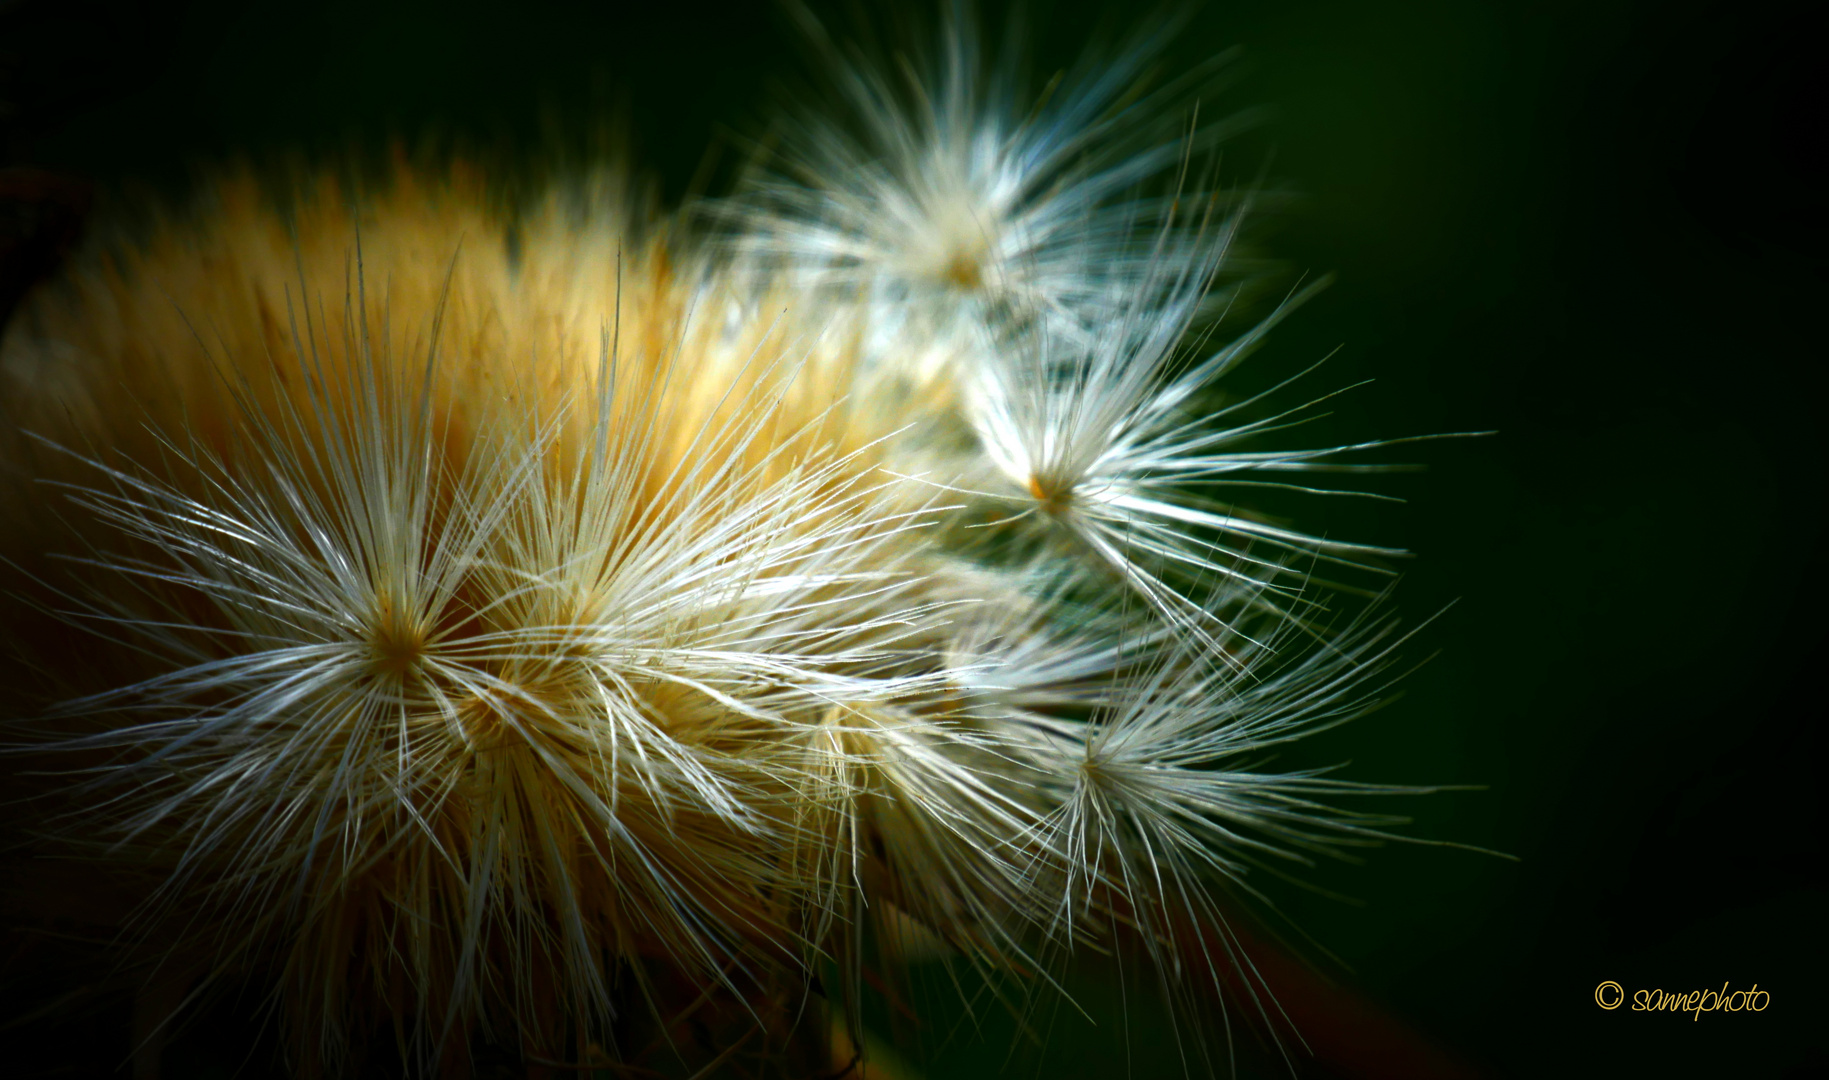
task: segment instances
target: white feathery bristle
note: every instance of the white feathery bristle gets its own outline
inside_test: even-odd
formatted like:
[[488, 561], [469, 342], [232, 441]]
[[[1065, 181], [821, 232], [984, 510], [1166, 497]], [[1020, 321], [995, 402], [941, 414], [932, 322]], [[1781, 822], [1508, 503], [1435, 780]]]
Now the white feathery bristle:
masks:
[[[719, 205], [720, 236], [701, 237], [610, 172], [504, 215], [473, 176], [399, 173], [369, 188], [302, 174], [278, 187], [227, 176], [190, 212], [101, 243], [24, 309], [0, 346], [7, 416], [7, 672], [22, 699], [10, 730], [42, 851], [126, 883], [135, 900], [111, 929], [134, 978], [202, 993], [252, 985], [282, 1018], [295, 1073], [340, 1076], [387, 1030], [410, 1068], [461, 1072], [479, 1046], [509, 1046], [533, 1064], [610, 1037], [645, 1008], [662, 1028], [704, 1006], [783, 1054], [817, 979], [837, 965], [836, 1006], [855, 1027], [877, 965], [951, 955], [989, 975], [1041, 972], [1055, 955], [1136, 933], [1170, 988], [1237, 968], [1261, 1014], [1271, 999], [1228, 931], [1222, 894], [1257, 895], [1249, 872], [1387, 838], [1394, 818], [1332, 810], [1324, 798], [1421, 791], [1264, 768], [1266, 751], [1361, 715], [1381, 701], [1398, 635], [1369, 614], [1329, 632], [1328, 601], [1299, 576], [1315, 560], [1367, 564], [1391, 551], [1270, 523], [1237, 504], [1263, 486], [1347, 495], [1290, 480], [1389, 441], [1282, 451], [1260, 446], [1318, 405], [1212, 404], [1216, 386], [1303, 297], [1217, 348], [1208, 299], [1231, 256], [1244, 204], [1186, 189], [1186, 163], [1226, 129], [1176, 112], [1206, 71], [1152, 93], [1138, 87], [1165, 29], [1027, 101], [955, 13], [927, 83], [836, 60], [848, 115], [796, 127], [786, 162]], [[689, 1067], [713, 1069], [736, 1050], [707, 1044]], [[45, 489], [61, 494], [56, 515], [31, 511]], [[609, 1052], [638, 1069], [639, 1045]]]

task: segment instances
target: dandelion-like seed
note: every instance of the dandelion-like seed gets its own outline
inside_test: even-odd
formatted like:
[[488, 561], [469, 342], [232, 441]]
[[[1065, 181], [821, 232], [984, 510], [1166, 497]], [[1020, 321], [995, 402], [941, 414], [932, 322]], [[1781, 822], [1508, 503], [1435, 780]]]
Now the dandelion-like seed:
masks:
[[[466, 1074], [480, 1053], [506, 1052], [528, 1067], [653, 1067], [706, 1074], [746, 1053], [811, 1073], [841, 1069], [812, 1000], [855, 1028], [880, 967], [924, 952], [1037, 982], [1064, 951], [1137, 939], [1170, 990], [1246, 970], [1216, 890], [1251, 894], [1248, 871], [1382, 838], [1393, 819], [1330, 809], [1322, 797], [1413, 791], [1264, 768], [1266, 752], [1377, 705], [1398, 636], [1369, 615], [1335, 633], [1301, 575], [1316, 559], [1361, 563], [1388, 552], [1257, 519], [1218, 491], [1273, 485], [1382, 443], [1278, 451], [1263, 442], [1308, 408], [1209, 407], [1209, 392], [1296, 300], [1241, 337], [1218, 344], [1208, 302], [1242, 207], [1188, 186], [1186, 163], [1219, 132], [1174, 111], [1201, 80], [1136, 92], [1158, 32], [1028, 103], [955, 19], [931, 81], [902, 84], [851, 58], [835, 69], [856, 115], [799, 127], [785, 159], [717, 207], [705, 237], [603, 178], [501, 217], [474, 178], [220, 180], [195, 208], [99, 248], [20, 312], [0, 349], [7, 427], [8, 666], [13, 780], [26, 794], [21, 872], [90, 874], [120, 976], [136, 989], [139, 1068], [156, 1074], [159, 1039], [192, 1001], [249, 986], [280, 1021], [286, 1066], [297, 1075], [346, 1075], [396, 1057], [415, 1073]], [[1271, 988], [1245, 978], [1252, 1008], [1274, 1028]], [[671, 1035], [692, 1014], [702, 1046]]]

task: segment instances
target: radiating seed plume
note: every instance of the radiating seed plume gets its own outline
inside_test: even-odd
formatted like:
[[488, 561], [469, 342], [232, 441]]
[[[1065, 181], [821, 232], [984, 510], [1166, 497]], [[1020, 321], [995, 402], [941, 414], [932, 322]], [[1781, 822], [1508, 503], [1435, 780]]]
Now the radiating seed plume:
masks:
[[177, 987], [175, 1003], [251, 991], [280, 1023], [288, 1070], [346, 1076], [394, 1055], [412, 1072], [461, 1075], [483, 1049], [507, 1047], [522, 1062], [650, 1068], [653, 1047], [620, 1041], [644, 1013], [659, 1031], [702, 1007], [737, 1033], [667, 1059], [690, 1075], [749, 1053], [805, 1064], [804, 1016], [821, 995], [855, 1028], [877, 967], [929, 955], [1039, 982], [1063, 953], [1134, 934], [1169, 988], [1242, 970], [1250, 1008], [1269, 1020], [1275, 1004], [1226, 930], [1225, 897], [1256, 894], [1252, 871], [1384, 838], [1397, 819], [1332, 809], [1324, 798], [1417, 791], [1265, 767], [1266, 751], [1367, 712], [1382, 699], [1399, 633], [1379, 615], [1334, 620], [1304, 576], [1316, 561], [1362, 562], [1388, 552], [1254, 516], [1249, 496], [1383, 443], [1279, 449], [1278, 434], [1309, 407], [1250, 398], [1215, 410], [1211, 390], [1302, 297], [1227, 341], [1209, 317], [1245, 204], [1195, 185], [1187, 168], [1227, 127], [1190, 119], [1206, 70], [1152, 91], [1139, 80], [1165, 29], [1029, 98], [954, 12], [925, 79], [903, 80], [829, 44], [842, 112], [792, 128], [787, 152], [704, 218], [663, 213], [616, 171], [509, 209], [474, 174], [397, 168], [381, 179], [225, 174], [187, 208], [107, 235], [19, 312], [3, 342], [9, 778], [23, 794], [13, 850], [92, 876], [115, 969], [140, 988]]

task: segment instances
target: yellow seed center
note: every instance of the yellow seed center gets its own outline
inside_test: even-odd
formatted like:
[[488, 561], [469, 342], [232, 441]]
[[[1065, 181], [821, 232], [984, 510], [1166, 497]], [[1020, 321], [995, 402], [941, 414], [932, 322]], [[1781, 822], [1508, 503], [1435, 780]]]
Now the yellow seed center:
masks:
[[1072, 490], [1070, 486], [1058, 485], [1046, 480], [1038, 474], [1031, 474], [1028, 483], [1029, 493], [1040, 503], [1043, 510], [1049, 513], [1058, 513], [1066, 509], [1072, 499]]
[[983, 282], [982, 269], [978, 260], [967, 253], [962, 252], [954, 255], [947, 265], [943, 275], [947, 281], [961, 288], [968, 289], [979, 289]]

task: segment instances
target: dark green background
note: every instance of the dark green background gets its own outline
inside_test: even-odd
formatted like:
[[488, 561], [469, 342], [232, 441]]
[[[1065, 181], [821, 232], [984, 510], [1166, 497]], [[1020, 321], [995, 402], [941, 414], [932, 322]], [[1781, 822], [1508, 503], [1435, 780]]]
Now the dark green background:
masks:
[[[1282, 888], [1274, 894], [1308, 932], [1350, 966], [1322, 968], [1452, 1053], [1500, 1076], [1805, 1076], [1825, 1070], [1825, 912], [1822, 830], [1824, 347], [1824, 37], [1815, 21], [1767, 6], [1689, 2], [1486, 4], [1464, 2], [1209, 4], [1175, 40], [1174, 66], [1242, 45], [1245, 72], [1216, 107], [1271, 106], [1272, 118], [1227, 153], [1225, 171], [1301, 193], [1264, 218], [1261, 242], [1292, 269], [1336, 272], [1338, 282], [1279, 332], [1243, 379], [1283, 375], [1341, 346], [1316, 388], [1377, 375], [1324, 425], [1344, 438], [1494, 428], [1496, 438], [1425, 445], [1410, 456], [1430, 469], [1381, 482], [1409, 505], [1330, 518], [1336, 533], [1414, 548], [1397, 600], [1414, 617], [1461, 598], [1412, 651], [1441, 654], [1409, 679], [1404, 700], [1312, 748], [1359, 779], [1489, 784], [1489, 790], [1410, 800], [1415, 833], [1516, 853], [1519, 863], [1434, 848], [1384, 848], [1363, 867], [1325, 868], [1315, 879], [1366, 902], [1356, 907]], [[787, 22], [769, 5], [399, 4], [14, 3], [0, 9], [6, 162], [180, 191], [191, 163], [439, 133], [511, 157], [539, 146], [542, 117], [574, 133], [626, 107], [639, 160], [677, 197], [718, 131], [759, 132], [769, 88], [803, 67]], [[1590, 995], [1603, 978], [1637, 989], [1760, 985], [1772, 995], [1765, 1014], [1690, 1018], [1599, 1011]], [[1098, 1030], [1062, 1015], [1046, 1062], [1019, 1052], [1006, 1068], [1015, 1076], [1121, 1075], [1125, 1053], [1110, 1015]], [[1038, 67], [1065, 65], [1095, 30], [1142, 17], [1142, 5], [1034, 4]], [[988, 1042], [948, 1045], [931, 1075], [990, 1075], [1003, 1066], [1008, 1027], [989, 1022]], [[1169, 1056], [1154, 1005], [1133, 1001], [1135, 1076], [1153, 1076]], [[214, 1069], [193, 1035], [186, 1060]], [[1105, 985], [1086, 980], [1089, 1001], [1113, 1000]]]

